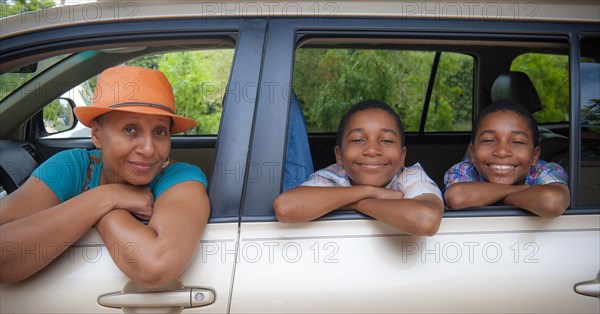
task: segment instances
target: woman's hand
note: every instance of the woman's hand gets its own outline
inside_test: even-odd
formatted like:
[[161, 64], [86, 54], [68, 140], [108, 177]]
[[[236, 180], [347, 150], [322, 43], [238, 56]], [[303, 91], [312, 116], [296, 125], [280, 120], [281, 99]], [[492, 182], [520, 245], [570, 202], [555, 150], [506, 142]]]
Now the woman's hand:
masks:
[[123, 209], [128, 211], [135, 216], [148, 221], [152, 216], [154, 203], [154, 198], [151, 191], [148, 187], [135, 186], [127, 184], [110, 184], [105, 186], [111, 189], [110, 197], [114, 202], [113, 209]]

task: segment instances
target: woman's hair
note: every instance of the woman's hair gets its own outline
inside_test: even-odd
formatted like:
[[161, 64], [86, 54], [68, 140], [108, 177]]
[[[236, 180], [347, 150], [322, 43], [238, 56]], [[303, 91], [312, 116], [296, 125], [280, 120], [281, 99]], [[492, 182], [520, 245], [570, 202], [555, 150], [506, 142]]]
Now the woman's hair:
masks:
[[394, 119], [397, 125], [398, 129], [400, 133], [401, 141], [401, 146], [404, 146], [405, 144], [404, 130], [402, 122], [399, 116], [390, 106], [383, 102], [374, 99], [370, 99], [359, 102], [346, 111], [340, 122], [337, 133], [336, 141], [336, 145], [341, 148], [344, 134], [348, 121], [357, 113], [361, 111], [372, 109], [379, 109], [385, 111], [391, 115]]
[[474, 126], [471, 133], [471, 142], [474, 143], [476, 137], [479, 129], [481, 125], [481, 121], [488, 115], [495, 112], [502, 111], [509, 111], [513, 112], [517, 114], [525, 119], [532, 134], [533, 146], [536, 147], [538, 146], [538, 136], [539, 138], [537, 122], [529, 110], [519, 103], [515, 101], [509, 100], [497, 100], [482, 109], [478, 115], [474, 123]]

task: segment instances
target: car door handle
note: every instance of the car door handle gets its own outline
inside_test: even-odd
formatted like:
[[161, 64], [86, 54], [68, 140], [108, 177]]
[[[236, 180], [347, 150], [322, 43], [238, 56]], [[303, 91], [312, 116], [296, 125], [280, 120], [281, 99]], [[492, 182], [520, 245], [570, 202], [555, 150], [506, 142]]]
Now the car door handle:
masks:
[[207, 289], [197, 288], [191, 288], [187, 287], [179, 290], [160, 292], [116, 292], [103, 295], [98, 297], [98, 304], [108, 307], [117, 308], [137, 308], [160, 307], [182, 307], [187, 308], [204, 306], [213, 303], [215, 299], [215, 295], [213, 291]]
[[594, 297], [599, 297], [600, 299], [600, 272], [598, 276], [595, 280], [594, 280], [582, 282], [581, 283], [575, 284], [574, 288], [575, 292], [582, 295]]

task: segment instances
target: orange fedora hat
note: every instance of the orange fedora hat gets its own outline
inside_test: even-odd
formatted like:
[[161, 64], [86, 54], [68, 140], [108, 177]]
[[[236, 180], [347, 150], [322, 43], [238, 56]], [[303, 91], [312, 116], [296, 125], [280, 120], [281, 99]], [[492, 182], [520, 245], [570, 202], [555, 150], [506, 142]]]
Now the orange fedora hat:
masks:
[[121, 111], [152, 115], [169, 116], [173, 121], [171, 133], [179, 133], [195, 127], [196, 121], [192, 119], [176, 115], [175, 101], [171, 86], [165, 75], [161, 71], [132, 66], [117, 66], [104, 70], [99, 77], [94, 92], [94, 98], [91, 106], [83, 107], [76, 107], [74, 111], [79, 121], [89, 127], [94, 119], [105, 113], [115, 111]]

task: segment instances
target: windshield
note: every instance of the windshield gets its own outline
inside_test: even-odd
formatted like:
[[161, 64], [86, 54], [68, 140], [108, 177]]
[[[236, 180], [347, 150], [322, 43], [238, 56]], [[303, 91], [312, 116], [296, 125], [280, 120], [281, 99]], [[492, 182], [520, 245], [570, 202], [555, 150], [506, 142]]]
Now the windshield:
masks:
[[0, 75], [0, 100], [2, 100], [9, 95], [29, 81], [47, 69], [69, 56], [71, 54], [63, 54], [39, 61], [39, 62], [31, 64], [25, 67], [10, 72], [4, 73]]

